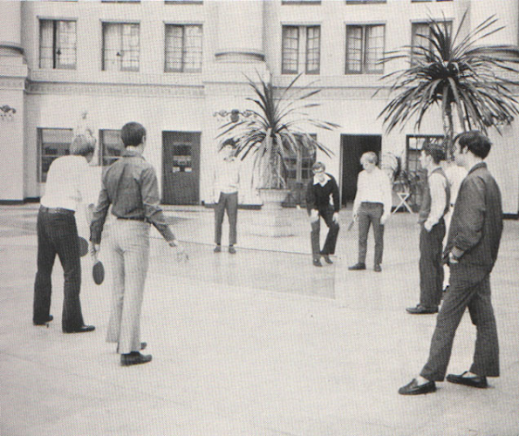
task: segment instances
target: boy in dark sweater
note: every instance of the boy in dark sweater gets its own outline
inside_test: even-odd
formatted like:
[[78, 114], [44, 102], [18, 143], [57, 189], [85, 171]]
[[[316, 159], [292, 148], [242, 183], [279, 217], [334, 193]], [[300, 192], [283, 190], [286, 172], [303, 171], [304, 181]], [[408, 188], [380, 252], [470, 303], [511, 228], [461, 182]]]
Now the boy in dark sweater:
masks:
[[[340, 200], [339, 189], [336, 181], [333, 176], [325, 172], [325, 165], [320, 162], [316, 162], [312, 168], [314, 176], [312, 180], [308, 183], [306, 199], [308, 213], [310, 217], [311, 229], [311, 241], [313, 260], [313, 265], [317, 267], [322, 267], [320, 257], [322, 256], [327, 263], [333, 264], [329, 256], [335, 254], [335, 248], [339, 230], [338, 217], [340, 206]], [[322, 217], [329, 229], [323, 249], [320, 251], [320, 218]]]

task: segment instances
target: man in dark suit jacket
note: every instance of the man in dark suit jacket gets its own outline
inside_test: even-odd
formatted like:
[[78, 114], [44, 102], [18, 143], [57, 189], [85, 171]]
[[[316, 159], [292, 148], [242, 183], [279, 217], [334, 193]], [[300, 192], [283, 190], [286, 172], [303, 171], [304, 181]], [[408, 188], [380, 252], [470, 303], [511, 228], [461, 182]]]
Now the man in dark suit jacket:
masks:
[[[317, 267], [321, 267], [320, 257], [322, 256], [329, 265], [333, 263], [329, 256], [335, 253], [336, 244], [340, 227], [338, 221], [340, 206], [340, 200], [339, 189], [335, 178], [331, 175], [325, 172], [325, 165], [320, 162], [316, 162], [312, 168], [314, 177], [308, 182], [306, 200], [308, 213], [310, 217], [311, 229], [311, 241], [313, 260], [313, 265]], [[329, 229], [322, 251], [320, 249], [320, 217], [322, 217]]]
[[491, 301], [490, 274], [496, 261], [503, 227], [501, 197], [499, 188], [495, 180], [488, 170], [484, 161], [490, 150], [491, 144], [488, 138], [477, 131], [461, 133], [455, 140], [454, 156], [457, 164], [466, 168], [468, 173], [461, 185], [454, 209], [444, 256], [451, 269], [450, 287], [441, 308], [431, 343], [429, 359], [419, 375], [408, 384], [399, 389], [399, 393], [403, 395], [425, 394], [436, 390], [435, 382], [444, 380], [452, 349], [455, 333], [467, 306], [473, 323], [477, 329], [477, 334], [473, 362], [471, 368], [460, 375], [449, 374], [446, 381], [471, 387], [484, 388], [488, 387], [486, 377], [499, 377], [499, 349], [495, 317]]

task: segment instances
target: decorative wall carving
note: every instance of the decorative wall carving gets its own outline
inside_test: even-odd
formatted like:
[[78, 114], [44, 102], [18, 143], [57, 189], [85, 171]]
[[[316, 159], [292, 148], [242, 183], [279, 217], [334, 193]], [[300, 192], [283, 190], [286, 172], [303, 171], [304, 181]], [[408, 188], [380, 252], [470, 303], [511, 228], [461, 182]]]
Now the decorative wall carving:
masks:
[[79, 95], [104, 95], [133, 96], [137, 95], [144, 96], [185, 97], [194, 98], [203, 98], [205, 94], [202, 86], [154, 85], [137, 85], [123, 84], [119, 85], [111, 84], [95, 84], [73, 83], [51, 83], [29, 82], [27, 89], [28, 93], [33, 94], [42, 94], [51, 95], [56, 94]]

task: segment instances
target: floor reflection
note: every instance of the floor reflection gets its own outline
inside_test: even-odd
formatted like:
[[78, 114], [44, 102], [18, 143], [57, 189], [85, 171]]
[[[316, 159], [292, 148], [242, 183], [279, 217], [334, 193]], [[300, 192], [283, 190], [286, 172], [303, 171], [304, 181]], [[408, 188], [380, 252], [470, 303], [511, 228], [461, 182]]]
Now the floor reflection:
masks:
[[[237, 247], [237, 254], [232, 255], [227, 252], [227, 247], [223, 246], [221, 253], [214, 253], [211, 245], [189, 243], [185, 245], [190, 257], [189, 263], [179, 268], [175, 268], [175, 275], [197, 280], [205, 283], [249, 288], [286, 293], [289, 293], [335, 299], [335, 265], [326, 265], [321, 268], [314, 267], [311, 262], [311, 255], [307, 255], [273, 251], [245, 249]], [[175, 262], [174, 253], [167, 251], [168, 247], [161, 241], [154, 241], [151, 263], [158, 262], [164, 256], [168, 256]]]

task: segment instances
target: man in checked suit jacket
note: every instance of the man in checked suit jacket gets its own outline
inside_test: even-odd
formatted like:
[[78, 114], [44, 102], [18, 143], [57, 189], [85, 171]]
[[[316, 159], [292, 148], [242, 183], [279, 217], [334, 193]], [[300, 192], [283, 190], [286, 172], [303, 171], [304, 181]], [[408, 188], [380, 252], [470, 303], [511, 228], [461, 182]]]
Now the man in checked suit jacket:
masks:
[[495, 317], [491, 301], [490, 274], [497, 258], [503, 227], [501, 197], [499, 188], [484, 161], [492, 147], [489, 139], [476, 130], [459, 135], [455, 140], [456, 147], [454, 153], [456, 164], [466, 167], [468, 174], [461, 185], [452, 217], [444, 258], [448, 261], [451, 271], [451, 283], [438, 317], [431, 344], [429, 359], [419, 375], [408, 384], [399, 389], [399, 394], [406, 395], [425, 394], [436, 390], [435, 382], [444, 380], [452, 349], [455, 333], [467, 306], [473, 323], [476, 327], [477, 333], [473, 363], [469, 370], [459, 375], [449, 374], [446, 381], [476, 388], [487, 388], [487, 377], [499, 377], [499, 349]]

